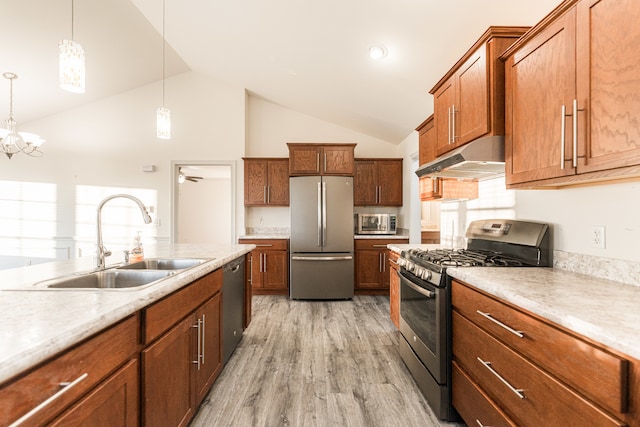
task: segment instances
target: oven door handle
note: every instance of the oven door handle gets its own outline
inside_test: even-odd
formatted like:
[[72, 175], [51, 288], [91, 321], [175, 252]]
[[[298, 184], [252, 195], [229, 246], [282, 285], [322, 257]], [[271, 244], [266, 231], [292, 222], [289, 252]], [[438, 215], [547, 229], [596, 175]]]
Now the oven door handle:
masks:
[[412, 282], [407, 278], [399, 273], [398, 273], [407, 285], [415, 291], [419, 293], [428, 298], [435, 298], [436, 294], [436, 292], [425, 289], [417, 285]]

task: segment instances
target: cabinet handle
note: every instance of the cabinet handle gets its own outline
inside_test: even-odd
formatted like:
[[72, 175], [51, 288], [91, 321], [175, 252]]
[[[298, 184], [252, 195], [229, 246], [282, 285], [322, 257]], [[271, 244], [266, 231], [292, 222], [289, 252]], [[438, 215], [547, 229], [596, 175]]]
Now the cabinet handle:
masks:
[[490, 426], [486, 426], [479, 420], [477, 419], [475, 420], [478, 426], [481, 427], [492, 427]]
[[273, 244], [255, 244], [256, 247], [273, 247]]
[[267, 186], [263, 186], [263, 203], [267, 203]]
[[326, 172], [327, 168], [327, 153], [324, 153], [324, 161], [323, 172]]
[[253, 271], [252, 265], [253, 261], [253, 257], [250, 256], [248, 259], [249, 263], [249, 273], [250, 271], [249, 278], [249, 282], [252, 283], [253, 281], [252, 277]]
[[266, 203], [269, 204], [270, 202], [270, 190], [271, 186], [266, 186]]
[[316, 158], [316, 170], [319, 171], [320, 171], [320, 155], [321, 154], [317, 153]]
[[433, 193], [436, 194], [438, 193], [439, 183], [439, 179], [437, 178], [432, 178], [433, 186]]
[[385, 244], [373, 244], [375, 245], [371, 245], [375, 248], [385, 248], [388, 246]]
[[386, 253], [382, 253], [382, 271], [383, 273], [386, 272]]
[[585, 111], [582, 109], [578, 109], [578, 100], [574, 98], [573, 103], [573, 167], [576, 168], [577, 166], [577, 151], [578, 129], [578, 111]]
[[201, 363], [204, 367], [205, 363], [205, 337], [206, 339], [205, 330], [205, 326], [206, 324], [205, 319], [205, 315], [203, 312], [202, 317], [202, 327], [201, 334], [202, 338], [201, 343]]
[[263, 267], [263, 272], [267, 272], [267, 254], [265, 253], [263, 254], [264, 258]]
[[495, 376], [504, 384], [515, 394], [521, 399], [524, 399], [525, 397], [523, 393], [524, 389], [517, 389], [514, 387], [499, 374], [490, 366], [491, 362], [484, 361], [479, 357], [477, 357], [477, 360], [491, 372]]
[[456, 135], [454, 134], [456, 133], [455, 120], [456, 113], [455, 109], [455, 105], [456, 104], [452, 105], [452, 139], [451, 143], [454, 144], [455, 144]]
[[9, 427], [16, 427], [20, 425], [26, 421], [54, 401], [67, 392], [76, 385], [83, 380], [88, 377], [88, 373], [84, 373], [78, 378], [71, 382], [65, 382], [59, 383], [59, 386], [64, 387], [25, 414], [20, 418], [11, 424], [10, 423]]
[[448, 107], [448, 145], [451, 144], [451, 107]]
[[201, 366], [201, 344], [202, 346], [201, 339], [201, 324], [202, 320], [198, 319], [196, 324], [191, 327], [197, 329], [197, 353], [196, 360], [192, 361], [192, 363], [197, 365], [197, 369], [200, 370]]
[[566, 106], [562, 104], [561, 109], [561, 151], [560, 158], [561, 156], [561, 161], [560, 163], [561, 169], [564, 169], [565, 153], [565, 126], [566, 110]]
[[380, 253], [379, 256], [379, 272], [382, 272], [382, 253]]
[[524, 334], [522, 331], [518, 331], [512, 328], [496, 319], [492, 317], [490, 313], [486, 313], [479, 311], [481, 310], [476, 310], [476, 312], [485, 318], [491, 321], [505, 329], [515, 335], [521, 338], [524, 338]]

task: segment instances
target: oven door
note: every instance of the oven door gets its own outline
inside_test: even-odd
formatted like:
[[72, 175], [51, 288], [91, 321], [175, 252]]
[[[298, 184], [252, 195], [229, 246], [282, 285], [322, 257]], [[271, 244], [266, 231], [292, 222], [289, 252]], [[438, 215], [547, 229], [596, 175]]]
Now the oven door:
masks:
[[425, 366], [438, 384], [447, 384], [447, 354], [446, 329], [447, 325], [446, 300], [446, 289], [438, 287], [405, 272], [398, 272], [400, 279], [400, 331], [416, 355]]

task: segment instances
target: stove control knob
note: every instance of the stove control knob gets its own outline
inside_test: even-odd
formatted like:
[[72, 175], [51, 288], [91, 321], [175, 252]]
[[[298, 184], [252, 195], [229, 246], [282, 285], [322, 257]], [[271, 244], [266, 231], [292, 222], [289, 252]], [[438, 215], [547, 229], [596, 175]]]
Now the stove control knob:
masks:
[[424, 269], [422, 273], [422, 277], [424, 280], [428, 280], [431, 279], [432, 275], [432, 272], [426, 269]]
[[416, 269], [416, 265], [412, 262], [408, 262], [406, 268], [409, 272], [414, 272]]

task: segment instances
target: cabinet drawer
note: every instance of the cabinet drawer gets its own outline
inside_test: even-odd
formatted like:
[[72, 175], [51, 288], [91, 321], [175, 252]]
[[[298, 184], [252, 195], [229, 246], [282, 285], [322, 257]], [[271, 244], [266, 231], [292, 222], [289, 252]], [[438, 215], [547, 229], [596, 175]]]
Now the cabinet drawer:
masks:
[[288, 250], [288, 239], [239, 239], [239, 244], [253, 244], [257, 245], [256, 250]]
[[355, 239], [355, 250], [363, 249], [367, 249], [386, 250], [388, 244], [407, 244], [409, 239]]
[[503, 344], [458, 313], [453, 311], [453, 349], [454, 359], [504, 412], [520, 426], [559, 425], [592, 426], [624, 426], [625, 424], [597, 408], [593, 404], [546, 373]]
[[222, 285], [222, 269], [218, 269], [213, 272], [206, 275], [200, 278], [183, 288], [168, 296], [144, 310], [145, 321], [144, 330], [144, 343], [148, 344], [194, 310], [221, 289]]
[[66, 391], [30, 418], [28, 425], [42, 425], [49, 421], [72, 403], [85, 394], [127, 360], [138, 350], [139, 340], [139, 320], [137, 314], [110, 328], [12, 382], [4, 385], [0, 388], [0, 425], [7, 425], [15, 421], [63, 389], [63, 384], [75, 383], [67, 386]]
[[[562, 380], [607, 409], [615, 413], [626, 413], [628, 397], [628, 361], [610, 353], [603, 349], [574, 336], [459, 283], [453, 280], [452, 289], [452, 303], [456, 310], [462, 313], [465, 317]], [[495, 322], [496, 320], [515, 331], [521, 332], [522, 338]]]
[[452, 403], [455, 408], [460, 414], [468, 425], [473, 426], [479, 425], [497, 427], [517, 427], [491, 400], [483, 391], [481, 391], [473, 381], [459, 366], [456, 362], [452, 362]]

